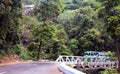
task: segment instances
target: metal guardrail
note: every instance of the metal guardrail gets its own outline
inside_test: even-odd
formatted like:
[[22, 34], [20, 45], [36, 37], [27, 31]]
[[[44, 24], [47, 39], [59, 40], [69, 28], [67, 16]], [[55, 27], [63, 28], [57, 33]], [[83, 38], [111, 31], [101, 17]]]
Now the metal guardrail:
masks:
[[81, 69], [97, 69], [102, 68], [115, 67], [117, 68], [118, 62], [117, 61], [113, 61], [109, 59], [105, 60], [106, 61], [97, 60], [98, 59], [100, 58], [95, 58], [96, 60], [92, 60], [92, 61], [87, 59], [90, 59], [82, 56], [68, 56], [62, 55], [61, 57], [60, 55], [56, 61], [57, 62], [62, 62], [66, 64], [71, 65], [73, 67], [79, 67]]
[[87, 74], [82, 72], [81, 72], [77, 70], [66, 65], [65, 64], [61, 64], [59, 68], [64, 74]]

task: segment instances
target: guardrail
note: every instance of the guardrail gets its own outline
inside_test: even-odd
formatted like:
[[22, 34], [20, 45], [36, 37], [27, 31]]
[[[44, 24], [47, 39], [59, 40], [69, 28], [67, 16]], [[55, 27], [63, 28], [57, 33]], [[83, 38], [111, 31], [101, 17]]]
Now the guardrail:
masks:
[[[75, 68], [78, 68], [82, 70], [83, 68], [83, 70], [92, 69], [101, 69], [102, 68], [103, 69], [113, 67], [113, 68], [117, 68], [118, 64], [118, 62], [117, 61], [113, 61], [112, 58], [107, 60], [108, 59], [104, 60], [99, 60], [99, 58], [98, 57], [94, 58], [96, 60], [90, 61], [89, 58], [81, 56], [69, 56], [61, 55], [63, 56], [59, 56], [57, 60], [56, 61], [56, 62], [65, 63], [65, 64], [70, 65]], [[103, 59], [105, 58], [100, 58]]]
[[87, 74], [82, 72], [81, 72], [75, 69], [64, 64], [61, 64], [59, 68], [60, 70], [61, 71], [65, 74]]

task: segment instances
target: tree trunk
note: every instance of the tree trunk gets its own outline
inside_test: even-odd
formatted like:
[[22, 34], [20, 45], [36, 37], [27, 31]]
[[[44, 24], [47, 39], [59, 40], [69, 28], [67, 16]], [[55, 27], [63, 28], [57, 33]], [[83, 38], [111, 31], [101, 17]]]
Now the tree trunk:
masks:
[[118, 46], [117, 38], [115, 38], [115, 49], [117, 54], [118, 62], [118, 73], [120, 74], [120, 54]]
[[38, 50], [37, 60], [39, 61], [41, 53], [42, 41], [41, 39]]

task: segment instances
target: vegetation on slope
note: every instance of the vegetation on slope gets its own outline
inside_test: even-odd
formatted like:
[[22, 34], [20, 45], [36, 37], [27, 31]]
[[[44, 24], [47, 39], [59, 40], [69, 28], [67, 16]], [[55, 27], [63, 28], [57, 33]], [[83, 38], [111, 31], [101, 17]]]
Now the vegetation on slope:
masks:
[[[83, 55], [83, 52], [86, 51], [92, 50], [93, 51], [115, 51], [119, 52], [120, 40], [119, 38], [120, 36], [120, 6], [119, 0], [115, 1], [107, 0], [77, 0], [22, 0], [24, 1], [18, 0], [1, 0], [0, 3], [0, 56], [3, 56], [7, 54], [16, 54], [20, 57], [24, 59], [30, 59], [34, 60], [41, 59], [50, 59], [54, 60], [60, 55]], [[22, 12], [22, 5], [29, 5], [34, 4], [35, 6], [34, 10], [29, 12], [29, 16], [25, 15]], [[117, 53], [117, 56], [119, 56], [119, 53]], [[117, 58], [120, 59], [120, 57]]]

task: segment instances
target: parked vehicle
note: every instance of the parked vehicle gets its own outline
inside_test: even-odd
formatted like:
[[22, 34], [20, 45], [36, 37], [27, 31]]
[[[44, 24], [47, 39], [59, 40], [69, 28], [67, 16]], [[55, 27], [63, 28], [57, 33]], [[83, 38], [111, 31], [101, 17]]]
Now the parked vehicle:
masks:
[[106, 53], [108, 52], [103, 51], [99, 52], [100, 51], [86, 51], [85, 53], [84, 51], [84, 56], [85, 60], [90, 61], [104, 61], [102, 62], [109, 60], [110, 56]]

